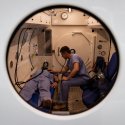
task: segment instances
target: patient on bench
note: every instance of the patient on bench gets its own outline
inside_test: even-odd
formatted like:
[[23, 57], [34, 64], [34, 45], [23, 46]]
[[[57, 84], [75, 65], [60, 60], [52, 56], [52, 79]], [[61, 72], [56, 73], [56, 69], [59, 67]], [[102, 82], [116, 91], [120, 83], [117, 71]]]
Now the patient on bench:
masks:
[[52, 102], [50, 88], [51, 88], [55, 89], [53, 88], [57, 87], [57, 80], [58, 82], [57, 76], [51, 73], [46, 70], [39, 69], [39, 70], [35, 72], [36, 73], [32, 76], [31, 80], [28, 81], [24, 86], [20, 92], [21, 97], [26, 101], [28, 101], [26, 102], [30, 101], [34, 93], [37, 91], [39, 92], [38, 105], [36, 106], [40, 107], [51, 108], [52, 104]]

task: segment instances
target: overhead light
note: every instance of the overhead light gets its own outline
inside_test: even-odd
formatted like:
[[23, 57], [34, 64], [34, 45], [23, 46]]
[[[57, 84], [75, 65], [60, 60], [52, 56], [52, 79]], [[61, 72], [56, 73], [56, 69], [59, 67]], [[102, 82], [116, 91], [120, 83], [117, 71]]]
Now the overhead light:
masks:
[[70, 14], [72, 10], [70, 9], [72, 8], [69, 8], [69, 12]]

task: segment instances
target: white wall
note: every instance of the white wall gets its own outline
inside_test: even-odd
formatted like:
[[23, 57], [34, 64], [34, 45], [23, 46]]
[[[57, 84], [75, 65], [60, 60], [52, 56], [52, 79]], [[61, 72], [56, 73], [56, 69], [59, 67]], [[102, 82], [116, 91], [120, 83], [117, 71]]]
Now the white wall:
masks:
[[53, 26], [51, 27], [52, 31], [52, 35], [53, 49], [55, 50], [55, 55], [54, 54], [53, 57], [53, 68], [61, 68], [58, 63], [55, 58], [55, 56], [56, 55], [57, 58], [60, 63], [63, 64], [64, 62], [64, 61], [61, 56], [60, 54], [58, 57], [58, 48], [62, 48], [61, 47], [66, 45], [70, 47], [71, 48], [72, 48], [76, 49], [76, 53], [80, 55], [86, 64], [87, 68], [88, 68], [92, 67], [93, 61], [94, 41], [95, 43], [94, 38], [96, 35], [96, 33], [91, 31], [91, 29], [84, 26]]

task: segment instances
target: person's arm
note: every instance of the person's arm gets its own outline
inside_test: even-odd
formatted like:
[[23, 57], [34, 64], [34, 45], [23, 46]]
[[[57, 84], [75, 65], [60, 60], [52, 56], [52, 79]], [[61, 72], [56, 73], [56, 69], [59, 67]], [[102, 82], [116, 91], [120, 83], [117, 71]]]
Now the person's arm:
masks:
[[69, 77], [65, 77], [64, 75], [63, 80], [68, 80], [72, 78], [76, 75], [79, 70], [80, 69], [79, 64], [78, 62], [74, 62], [73, 67], [73, 69], [68, 76]]
[[58, 76], [54, 75], [54, 81], [51, 85], [52, 88], [56, 88], [58, 85], [58, 80], [59, 82]]

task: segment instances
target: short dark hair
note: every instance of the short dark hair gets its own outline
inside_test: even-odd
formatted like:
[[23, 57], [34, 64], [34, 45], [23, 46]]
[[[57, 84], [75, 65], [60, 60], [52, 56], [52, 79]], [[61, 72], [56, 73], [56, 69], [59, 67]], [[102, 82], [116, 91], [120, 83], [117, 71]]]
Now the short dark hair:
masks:
[[64, 52], [71, 53], [71, 51], [69, 47], [68, 46], [64, 46], [60, 49], [60, 53], [66, 53]]

